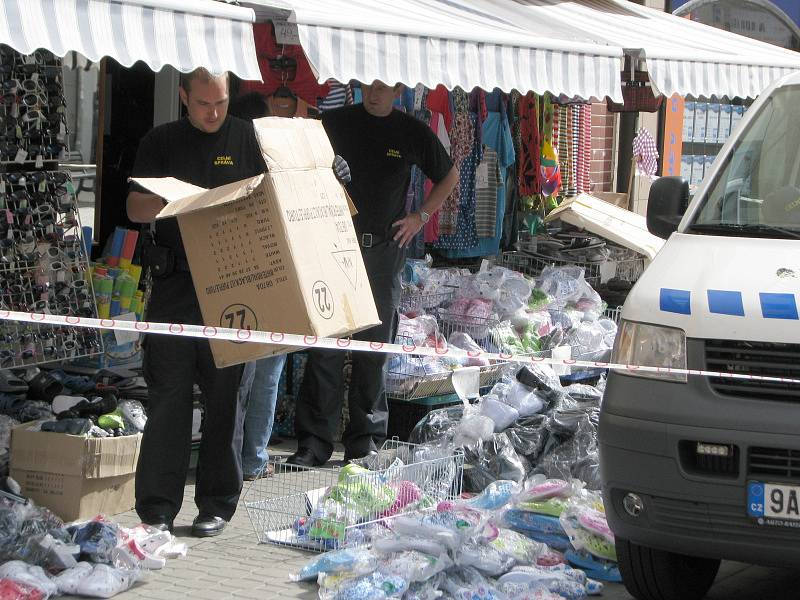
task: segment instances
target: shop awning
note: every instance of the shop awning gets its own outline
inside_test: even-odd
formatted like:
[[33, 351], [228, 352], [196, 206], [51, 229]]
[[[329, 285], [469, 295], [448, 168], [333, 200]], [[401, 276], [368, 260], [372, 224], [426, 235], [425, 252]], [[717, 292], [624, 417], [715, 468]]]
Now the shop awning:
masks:
[[[469, 90], [473, 88], [550, 92], [585, 98], [610, 96], [621, 101], [620, 78], [623, 56], [622, 48], [572, 39], [567, 42], [517, 25], [513, 13], [509, 19], [488, 2], [479, 3], [474, 0], [328, 0], [317, 2], [302, 0], [244, 0], [242, 4], [255, 8], [259, 20], [282, 17], [297, 24], [300, 41], [310, 62], [322, 82], [326, 79], [397, 82], [413, 85], [420, 83], [432, 88], [442, 84], [451, 89], [456, 86]], [[497, 4], [520, 5], [506, 0]]]
[[39, 48], [45, 48], [60, 56], [74, 50], [95, 62], [107, 55], [125, 66], [130, 66], [140, 59], [156, 72], [168, 64], [184, 73], [202, 66], [215, 73], [229, 70], [244, 79], [261, 80], [255, 48], [252, 27], [255, 17], [251, 9], [236, 7], [210, 0], [3, 0], [0, 12], [0, 42], [24, 54], [30, 54]]
[[321, 80], [331, 77], [340, 80], [382, 81], [460, 87], [546, 92], [570, 96], [621, 99], [620, 74], [625, 54], [643, 59], [652, 81], [661, 93], [701, 96], [754, 97], [780, 76], [800, 68], [800, 54], [621, 0], [326, 0], [322, 3], [305, 0], [241, 0], [255, 9], [259, 19], [282, 17], [297, 25], [300, 42]]

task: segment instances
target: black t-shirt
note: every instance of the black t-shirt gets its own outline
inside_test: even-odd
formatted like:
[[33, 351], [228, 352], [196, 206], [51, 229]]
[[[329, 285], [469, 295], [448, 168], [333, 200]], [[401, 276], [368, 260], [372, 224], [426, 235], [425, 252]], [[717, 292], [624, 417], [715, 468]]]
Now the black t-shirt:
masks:
[[[251, 122], [228, 116], [218, 131], [214, 133], [206, 133], [196, 128], [185, 118], [155, 127], [141, 140], [132, 172], [132, 177], [172, 177], [209, 189], [251, 177], [266, 172], [267, 168], [260, 150]], [[185, 252], [176, 218], [156, 220], [156, 235], [158, 244], [172, 248], [176, 255], [185, 259]], [[134, 185], [135, 191], [146, 191]]]
[[354, 221], [357, 232], [388, 236], [391, 232], [391, 224], [405, 215], [406, 196], [412, 165], [416, 165], [435, 183], [441, 182], [453, 166], [446, 150], [431, 129], [418, 119], [397, 110], [385, 117], [377, 117], [370, 114], [359, 104], [322, 113], [322, 121], [335, 152], [348, 161], [353, 179], [347, 189], [358, 211]]

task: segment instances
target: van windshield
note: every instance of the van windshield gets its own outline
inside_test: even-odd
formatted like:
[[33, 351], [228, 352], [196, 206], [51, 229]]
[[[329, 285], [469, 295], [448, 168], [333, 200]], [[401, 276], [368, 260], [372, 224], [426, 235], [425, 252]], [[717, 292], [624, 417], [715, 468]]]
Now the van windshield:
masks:
[[736, 141], [734, 148], [727, 156], [722, 169], [710, 184], [700, 209], [687, 231], [695, 233], [767, 237], [800, 238], [800, 86], [786, 86], [775, 90]]

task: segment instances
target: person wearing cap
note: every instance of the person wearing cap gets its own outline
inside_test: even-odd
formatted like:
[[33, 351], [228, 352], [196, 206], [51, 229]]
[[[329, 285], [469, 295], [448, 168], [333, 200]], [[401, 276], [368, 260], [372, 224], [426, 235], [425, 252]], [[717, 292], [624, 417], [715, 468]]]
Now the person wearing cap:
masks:
[[[458, 172], [440, 141], [428, 126], [411, 116], [394, 109], [394, 102], [402, 91], [402, 84], [391, 86], [379, 81], [363, 86], [363, 103], [322, 113], [322, 122], [337, 155], [341, 155], [350, 166], [352, 180], [346, 187], [358, 211], [354, 223], [381, 324], [354, 335], [356, 339], [380, 342], [392, 342], [395, 334], [400, 293], [400, 275], [405, 263], [406, 249], [431, 216], [438, 210], [458, 182]], [[298, 448], [286, 463], [302, 466], [318, 466], [328, 461], [333, 451], [333, 439], [342, 414], [344, 351], [315, 349], [309, 351], [303, 380], [296, 404], [295, 420]], [[387, 435], [388, 409], [385, 391], [386, 354], [353, 351], [348, 400], [349, 422], [343, 436], [346, 460], [363, 457], [381, 446]], [[406, 214], [405, 205], [412, 167], [416, 164], [434, 184], [419, 211]]]

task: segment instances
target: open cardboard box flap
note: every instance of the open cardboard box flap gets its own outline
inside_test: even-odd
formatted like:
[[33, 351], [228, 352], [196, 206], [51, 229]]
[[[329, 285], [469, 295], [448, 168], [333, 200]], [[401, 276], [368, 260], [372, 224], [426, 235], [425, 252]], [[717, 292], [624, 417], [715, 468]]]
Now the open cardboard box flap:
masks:
[[649, 260], [653, 260], [666, 241], [648, 232], [645, 217], [619, 207], [588, 194], [583, 193], [575, 197], [564, 200], [559, 207], [550, 212], [546, 217], [546, 221], [560, 220], [600, 236], [643, 255]]
[[[134, 179], [138, 184], [170, 201], [156, 218], [176, 217], [205, 326], [291, 333], [312, 336], [347, 336], [380, 323], [352, 219], [353, 205], [332, 169], [334, 154], [320, 121], [271, 118], [259, 120], [255, 126], [268, 172], [206, 191], [172, 178]], [[219, 368], [294, 349], [289, 347], [210, 340], [215, 362]]]

